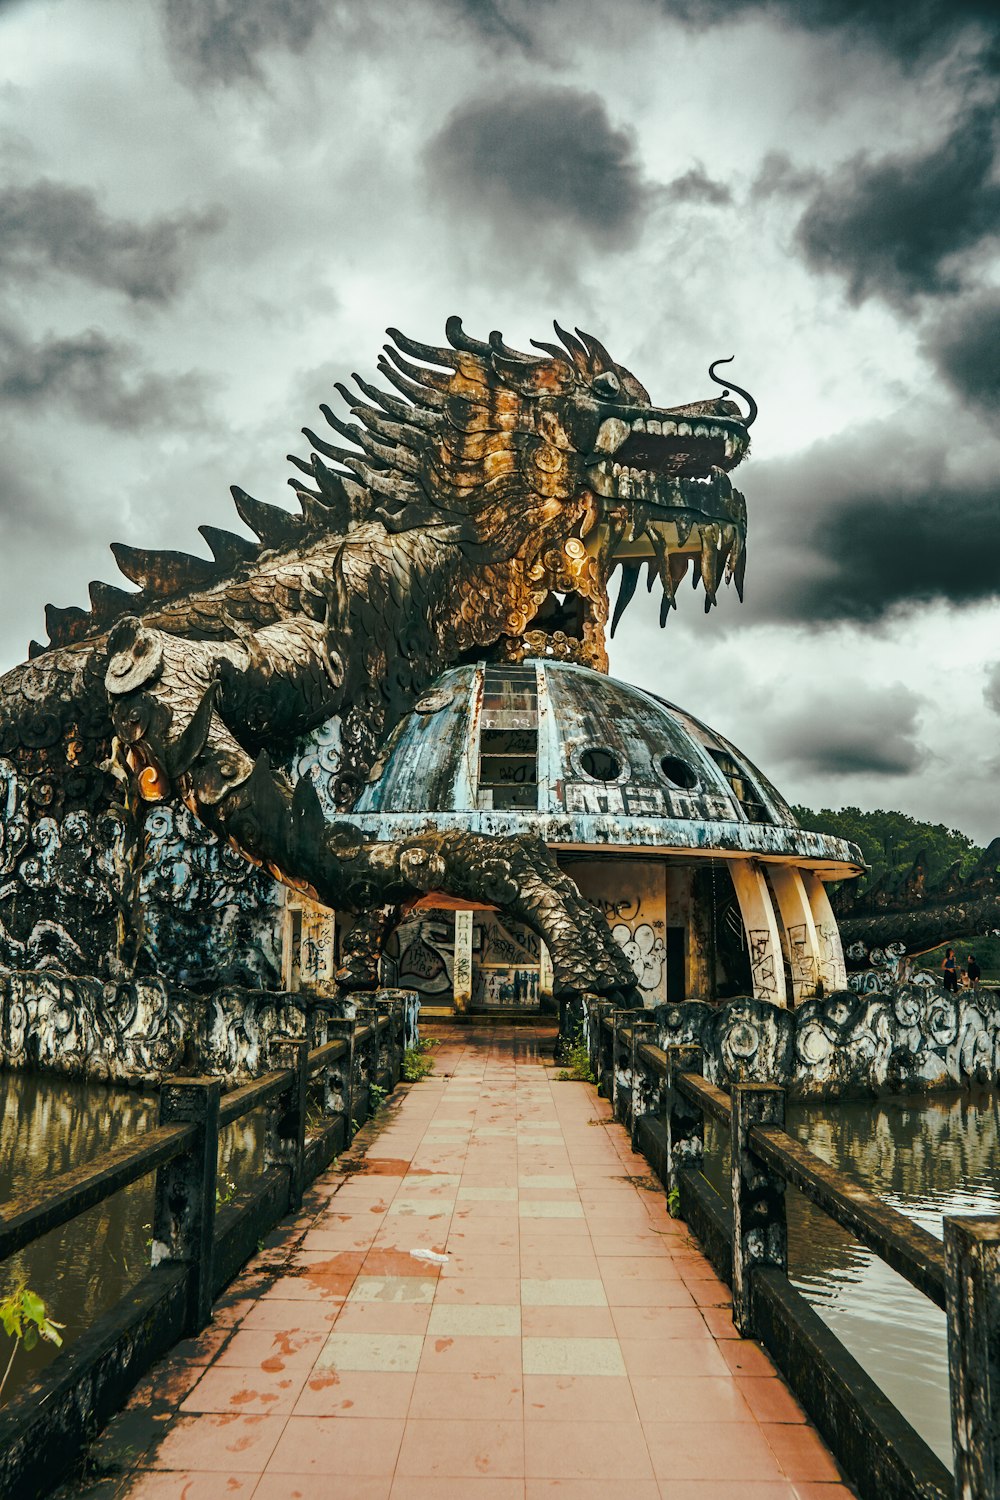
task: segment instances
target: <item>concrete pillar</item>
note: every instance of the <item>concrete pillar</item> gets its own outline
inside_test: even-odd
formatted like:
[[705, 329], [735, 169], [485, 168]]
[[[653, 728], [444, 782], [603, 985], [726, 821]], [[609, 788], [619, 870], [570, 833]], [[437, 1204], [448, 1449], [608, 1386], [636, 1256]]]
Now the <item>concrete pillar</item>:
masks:
[[778, 923], [767, 885], [759, 865], [753, 860], [734, 859], [728, 862], [743, 921], [749, 953], [754, 997], [785, 1007], [787, 1000], [783, 961]]
[[787, 1273], [787, 1231], [785, 1207], [785, 1184], [782, 1178], [767, 1168], [750, 1150], [748, 1139], [750, 1127], [755, 1124], [784, 1126], [784, 1091], [767, 1085], [735, 1084], [731, 1091], [731, 1147], [733, 1214], [732, 1286], [733, 1320], [743, 1337], [753, 1337], [752, 1294], [752, 1273], [755, 1266], [772, 1267]]
[[809, 902], [816, 930], [819, 956], [817, 978], [822, 981], [824, 993], [845, 989], [847, 985], [847, 974], [843, 948], [838, 928], [824, 883], [812, 871], [801, 870], [801, 877]]
[[453, 982], [454, 1000], [456, 1011], [465, 1011], [470, 1003], [472, 994], [472, 966], [473, 914], [472, 910], [456, 910], [455, 915], [455, 937], [453, 971]]
[[809, 897], [800, 872], [794, 866], [768, 865], [767, 871], [787, 939], [787, 952], [791, 969], [793, 997], [795, 1003], [815, 995], [820, 971], [820, 945]]

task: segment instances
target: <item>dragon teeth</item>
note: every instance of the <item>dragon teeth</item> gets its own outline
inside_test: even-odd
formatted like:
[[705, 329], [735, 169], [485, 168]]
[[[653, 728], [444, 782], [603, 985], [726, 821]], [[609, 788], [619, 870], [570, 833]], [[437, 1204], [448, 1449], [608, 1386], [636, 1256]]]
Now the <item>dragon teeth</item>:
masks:
[[599, 429], [595, 443], [596, 451], [612, 453], [618, 450], [629, 435], [630, 429], [627, 423], [617, 417], [611, 417], [604, 420]]

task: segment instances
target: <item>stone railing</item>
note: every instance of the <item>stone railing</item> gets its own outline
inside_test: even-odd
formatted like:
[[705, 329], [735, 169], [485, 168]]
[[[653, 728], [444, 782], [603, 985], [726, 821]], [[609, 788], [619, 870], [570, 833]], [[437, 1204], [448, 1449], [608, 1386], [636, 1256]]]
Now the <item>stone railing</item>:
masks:
[[[731, 1286], [736, 1330], [763, 1344], [863, 1500], [994, 1500], [1000, 1493], [1000, 1218], [949, 1215], [943, 1219], [944, 1243], [820, 1158], [784, 1129], [785, 1090], [772, 1084], [735, 1082], [727, 1092], [703, 1077], [704, 1053], [698, 1045], [659, 1046], [657, 1023], [645, 1012], [615, 1010], [607, 1002], [587, 1001], [584, 1021], [592, 1069], [622, 1122], [667, 1189], [671, 1212], [686, 1221], [721, 1278]], [[792, 1185], [947, 1314], [954, 1477], [788, 1279], [785, 1185]], [[719, 1194], [702, 1173], [705, 1115], [718, 1122], [728, 1135], [732, 1162], [731, 1194]]]
[[[71, 1469], [85, 1445], [123, 1403], [144, 1372], [179, 1339], [198, 1333], [210, 1319], [213, 1298], [225, 1287], [277, 1221], [300, 1208], [305, 1187], [342, 1151], [371, 1112], [373, 1087], [389, 1093], [399, 1080], [417, 998], [408, 991], [380, 992], [351, 1019], [328, 1019], [324, 1041], [313, 1047], [302, 1037], [272, 1041], [267, 1073], [224, 1094], [220, 1078], [174, 1076], [160, 1087], [158, 1124], [134, 1140], [45, 1183], [0, 1208], [0, 1263], [138, 1180], [156, 1173], [150, 1267], [138, 1284], [57, 1357], [35, 1383], [18, 1393], [0, 1412], [0, 1496], [44, 1496]], [[257, 1110], [264, 1112], [262, 1174], [228, 1204], [217, 1203], [219, 1131]]]

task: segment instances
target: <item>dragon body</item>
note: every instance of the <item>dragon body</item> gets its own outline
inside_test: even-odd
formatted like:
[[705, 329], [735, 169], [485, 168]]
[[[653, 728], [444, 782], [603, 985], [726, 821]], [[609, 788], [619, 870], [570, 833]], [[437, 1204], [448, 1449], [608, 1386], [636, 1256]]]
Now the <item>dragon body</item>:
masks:
[[[8, 804], [0, 839], [0, 961], [36, 962], [46, 956], [42, 895], [49, 911], [77, 897], [22, 880], [2, 886], [3, 873], [28, 867], [57, 825], [65, 840], [76, 816], [80, 840], [118, 894], [93, 911], [89, 937], [58, 962], [108, 973], [127, 945], [129, 853], [141, 848], [142, 836], [128, 833], [131, 803], [181, 806], [240, 860], [332, 907], [368, 914], [431, 892], [494, 906], [531, 927], [550, 948], [557, 991], [628, 989], [633, 974], [602, 919], [538, 840], [451, 832], [367, 844], [346, 815], [377, 766], [380, 744], [441, 670], [464, 660], [555, 655], [605, 670], [609, 580], [621, 572], [613, 629], [645, 568], [662, 593], [662, 622], [686, 573], [701, 581], [708, 609], [724, 576], [742, 591], [746, 506], [728, 476], [747, 454], [750, 421], [728, 394], [676, 407], [655, 407], [640, 382], [589, 335], [564, 333], [534, 356], [468, 336], [454, 317], [442, 348], [415, 343], [392, 329], [379, 368], [389, 391], [355, 375], [358, 394], [339, 386], [351, 417], [323, 408], [333, 441], [305, 429], [313, 451], [295, 463], [299, 516], [233, 489], [237, 512], [259, 541], [204, 526], [212, 559], [114, 546], [119, 567], [138, 592], [92, 583], [90, 609], [47, 609], [48, 644], [32, 643], [29, 660], [0, 679], [0, 799], [7, 776]], [[312, 730], [337, 724], [336, 817], [325, 817], [310, 777], [294, 778], [295, 748]]]

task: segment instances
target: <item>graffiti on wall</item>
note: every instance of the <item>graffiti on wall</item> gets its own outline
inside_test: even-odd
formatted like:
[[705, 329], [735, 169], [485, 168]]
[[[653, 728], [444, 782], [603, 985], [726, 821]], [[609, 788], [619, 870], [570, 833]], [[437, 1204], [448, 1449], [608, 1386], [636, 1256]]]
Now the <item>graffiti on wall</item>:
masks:
[[612, 927], [612, 936], [619, 944], [633, 966], [638, 987], [646, 993], [656, 993], [662, 988], [666, 955], [665, 943], [662, 935], [657, 934], [649, 922], [641, 922], [632, 927], [622, 921]]
[[760, 998], [776, 997], [779, 992], [776, 963], [770, 932], [766, 929], [750, 929], [747, 935], [752, 981], [754, 994]]

